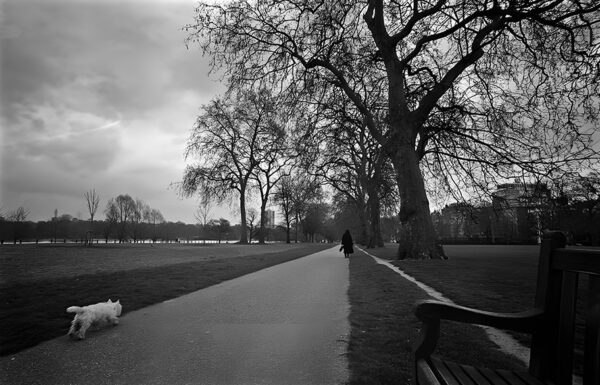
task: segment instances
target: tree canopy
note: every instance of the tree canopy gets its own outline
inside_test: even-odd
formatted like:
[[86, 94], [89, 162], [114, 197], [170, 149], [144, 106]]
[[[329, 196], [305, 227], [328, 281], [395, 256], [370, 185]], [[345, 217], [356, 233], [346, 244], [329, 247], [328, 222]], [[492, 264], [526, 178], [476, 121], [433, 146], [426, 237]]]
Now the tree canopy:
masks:
[[202, 3], [196, 9], [195, 22], [187, 27], [190, 33], [188, 41], [198, 43], [215, 69], [224, 70], [232, 87], [248, 83], [268, 84], [298, 95], [298, 100], [314, 101], [332, 88], [339, 89], [360, 113], [367, 128], [393, 164], [399, 194], [402, 229], [399, 256], [419, 258], [440, 257], [431, 220], [425, 181], [434, 176], [440, 186], [455, 193], [465, 189], [484, 191], [498, 180], [518, 171], [540, 178], [554, 177], [573, 166], [584, 167], [598, 161], [598, 152], [593, 147], [593, 137], [599, 109], [600, 43], [598, 32], [600, 2], [593, 0], [495, 0], [367, 1], [268, 0], [264, 1], [234, 1], [220, 4]]

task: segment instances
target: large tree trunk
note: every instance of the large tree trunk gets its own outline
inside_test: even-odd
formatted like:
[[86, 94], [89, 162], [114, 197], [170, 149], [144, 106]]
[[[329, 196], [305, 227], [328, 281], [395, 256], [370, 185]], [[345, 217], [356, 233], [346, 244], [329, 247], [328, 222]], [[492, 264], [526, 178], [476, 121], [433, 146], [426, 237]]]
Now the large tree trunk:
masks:
[[409, 144], [399, 144], [391, 158], [395, 169], [400, 198], [400, 210], [399, 217], [401, 225], [398, 254], [398, 259], [424, 259], [445, 258], [442, 247], [438, 244], [430, 213], [429, 206], [422, 175], [420, 171], [418, 158], [413, 145]]
[[368, 227], [367, 220], [366, 205], [362, 202], [357, 202], [356, 207], [357, 205], [359, 220], [359, 233], [357, 236], [356, 243], [364, 245], [367, 245], [368, 241]]
[[371, 194], [370, 192], [368, 202], [370, 218], [369, 225], [369, 235], [367, 247], [370, 248], [381, 247], [385, 246], [383, 240], [381, 233], [380, 220], [380, 203], [379, 198], [376, 191]]
[[286, 243], [290, 244], [291, 242], [291, 220], [288, 212], [286, 211], [284, 211], [286, 227]]
[[266, 230], [266, 201], [261, 202], [260, 223], [260, 227], [258, 236], [259, 244], [265, 244]]
[[243, 189], [241, 193], [240, 191], [240, 213], [241, 217], [240, 230], [240, 244], [248, 244], [247, 227], [246, 215], [245, 198], [245, 193]]
[[299, 216], [296, 212], [295, 217], [295, 225], [296, 223], [295, 230], [295, 243], [298, 243], [298, 239], [299, 221]]

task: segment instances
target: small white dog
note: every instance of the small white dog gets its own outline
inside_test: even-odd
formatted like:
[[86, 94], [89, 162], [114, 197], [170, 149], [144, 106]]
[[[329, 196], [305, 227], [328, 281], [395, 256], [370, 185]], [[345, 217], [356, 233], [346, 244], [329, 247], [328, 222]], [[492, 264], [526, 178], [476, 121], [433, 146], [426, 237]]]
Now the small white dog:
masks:
[[76, 313], [69, 331], [68, 335], [72, 338], [81, 340], [85, 338], [85, 332], [91, 327], [101, 327], [109, 324], [116, 325], [120, 322], [117, 317], [121, 315], [122, 307], [119, 300], [113, 303], [110, 299], [108, 301], [82, 307], [76, 306], [71, 306], [65, 310], [69, 313]]

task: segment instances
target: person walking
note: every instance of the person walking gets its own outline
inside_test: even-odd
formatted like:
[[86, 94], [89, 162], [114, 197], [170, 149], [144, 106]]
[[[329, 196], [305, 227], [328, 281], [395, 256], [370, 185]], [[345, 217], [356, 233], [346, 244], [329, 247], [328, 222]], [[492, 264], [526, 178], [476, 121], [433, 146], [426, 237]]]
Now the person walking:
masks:
[[344, 234], [342, 235], [342, 239], [341, 244], [342, 242], [342, 248], [341, 246], [340, 251], [343, 249], [345, 258], [349, 258], [349, 255], [353, 253], [354, 252], [353, 247], [353, 241], [351, 236], [349, 230], [346, 230]]

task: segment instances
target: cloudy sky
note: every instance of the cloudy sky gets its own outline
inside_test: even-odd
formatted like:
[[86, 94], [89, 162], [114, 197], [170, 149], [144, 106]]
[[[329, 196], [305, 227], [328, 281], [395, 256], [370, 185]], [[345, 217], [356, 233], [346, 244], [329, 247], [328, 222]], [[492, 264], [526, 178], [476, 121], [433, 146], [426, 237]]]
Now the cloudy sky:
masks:
[[[185, 164], [183, 153], [188, 136], [200, 107], [223, 89], [215, 77], [209, 77], [206, 63], [196, 46], [185, 47], [183, 26], [193, 21], [195, 0], [0, 0], [1, 75], [0, 206], [6, 212], [22, 206], [31, 211], [28, 219], [36, 221], [52, 218], [54, 210], [84, 219], [89, 217], [83, 196], [85, 191], [95, 189], [101, 198], [99, 211], [103, 211], [109, 198], [126, 193], [139, 198], [161, 211], [167, 220], [193, 223], [196, 199], [180, 199], [170, 184], [181, 180]], [[237, 217], [225, 209], [213, 211], [212, 217], [223, 216], [235, 222]]]

